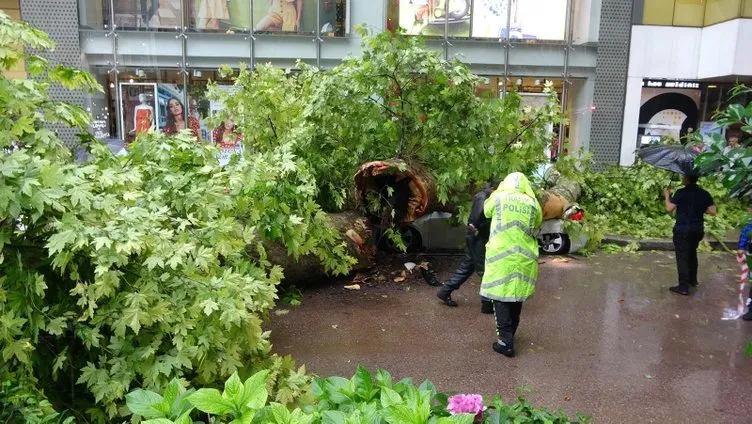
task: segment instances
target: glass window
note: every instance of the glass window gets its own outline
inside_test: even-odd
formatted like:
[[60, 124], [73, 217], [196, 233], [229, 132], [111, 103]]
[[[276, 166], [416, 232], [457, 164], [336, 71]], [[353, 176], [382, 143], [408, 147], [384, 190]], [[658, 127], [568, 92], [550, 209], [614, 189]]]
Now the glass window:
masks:
[[703, 26], [705, 0], [676, 0], [674, 10], [673, 25], [678, 26], [682, 26], [699, 27]]
[[705, 13], [704, 25], [707, 26], [739, 17], [740, 7], [741, 5], [740, 0], [707, 0], [706, 4]]
[[265, 32], [299, 34], [313, 34], [316, 32], [317, 20], [317, 0], [251, 0], [251, 4], [253, 8], [254, 26], [256, 32]]
[[572, 40], [573, 44], [583, 44], [597, 42], [598, 40], [600, 8], [601, 4], [599, 1], [583, 0], [574, 0], [574, 6], [572, 23], [573, 27], [572, 36]]
[[[178, 0], [113, 0], [114, 23], [118, 29], [131, 30], [169, 30], [174, 31], [179, 30], [183, 22], [181, 18], [182, 11], [182, 1]], [[110, 19], [109, 13], [105, 13], [105, 23], [109, 23]]]
[[744, 0], [744, 2], [742, 10], [742, 17], [751, 18], [752, 18], [752, 0]]
[[451, 37], [469, 37], [472, 17], [472, 0], [389, 0], [387, 13], [388, 19], [387, 24], [390, 30], [394, 30], [397, 26], [403, 28], [408, 35], [421, 35], [429, 37], [444, 37], [445, 28]]
[[[110, 15], [109, 1], [106, 2], [107, 4], [102, 0], [78, 0], [79, 27], [87, 29], [95, 29], [100, 30], [105, 28], [105, 16]], [[109, 24], [109, 17], [107, 20]]]
[[481, 77], [481, 81], [478, 85], [476, 89], [476, 95], [480, 97], [488, 98], [492, 98], [499, 97], [502, 83], [503, 77], [495, 76], [489, 76], [487, 77]]
[[567, 9], [567, 0], [510, 0], [510, 26], [508, 36], [510, 40], [529, 43], [534, 43], [538, 41], [561, 41], [565, 40]]
[[328, 37], [341, 37], [346, 35], [349, 31], [348, 6], [349, 0], [319, 0], [320, 18], [320, 35]]
[[117, 86], [114, 78], [107, 68], [95, 67], [89, 70], [104, 89], [104, 93], [93, 93], [86, 97], [85, 104], [87, 111], [91, 113], [92, 117], [90, 128], [92, 134], [95, 138], [109, 143], [117, 137], [117, 120], [114, 118], [117, 116], [116, 97]]
[[506, 38], [508, 14], [509, 10], [510, 0], [495, 0], [481, 1], [479, 0], [474, 2], [472, 12], [472, 20], [471, 37], [476, 38]]
[[672, 25], [674, 10], [674, 0], [645, 0], [643, 10], [643, 25]]
[[185, 0], [189, 18], [189, 28], [196, 31], [217, 32], [248, 32], [250, 29], [250, 1], [208, 0]]

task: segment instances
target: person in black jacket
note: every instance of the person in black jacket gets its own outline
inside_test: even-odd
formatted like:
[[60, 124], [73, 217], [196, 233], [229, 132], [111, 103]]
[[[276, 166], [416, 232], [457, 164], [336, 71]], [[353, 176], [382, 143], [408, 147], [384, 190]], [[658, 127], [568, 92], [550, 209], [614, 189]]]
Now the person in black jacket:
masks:
[[[484, 202], [498, 187], [502, 180], [493, 180], [485, 189], [474, 196], [472, 207], [468, 221], [466, 238], [467, 250], [464, 260], [449, 280], [439, 289], [437, 296], [448, 306], [457, 306], [457, 302], [451, 298], [451, 293], [459, 288], [475, 272], [482, 277], [485, 266], [485, 250], [490, 234], [490, 220], [484, 216]], [[493, 305], [491, 301], [481, 298], [481, 313], [493, 314]]]
[[687, 296], [691, 287], [696, 287], [698, 266], [697, 249], [700, 242], [704, 236], [704, 214], [716, 216], [717, 210], [711, 195], [697, 184], [698, 177], [684, 175], [683, 180], [684, 187], [680, 189], [672, 196], [668, 188], [664, 190], [664, 201], [666, 210], [671, 213], [676, 212], [676, 220], [673, 232], [673, 240], [675, 248], [679, 285], [668, 288], [671, 292]]

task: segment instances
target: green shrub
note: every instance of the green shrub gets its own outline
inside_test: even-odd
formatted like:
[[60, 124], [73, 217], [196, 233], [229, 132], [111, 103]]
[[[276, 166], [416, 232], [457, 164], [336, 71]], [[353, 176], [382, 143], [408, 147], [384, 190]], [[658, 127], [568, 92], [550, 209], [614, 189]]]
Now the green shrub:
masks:
[[211, 387], [235, 373], [246, 376], [263, 369], [268, 371], [271, 393], [277, 403], [288, 404], [306, 391], [311, 378], [290, 359], [272, 355], [268, 332], [261, 325], [275, 303], [283, 269], [271, 265], [261, 242], [273, 239], [284, 244], [292, 257], [309, 254], [317, 256], [331, 273], [345, 273], [353, 261], [346, 254], [345, 245], [315, 201], [318, 192], [315, 179], [286, 144], [235, 160], [220, 170], [217, 147], [196, 142], [188, 132], [172, 137], [148, 133], [131, 146], [128, 156], [115, 157], [107, 147], [83, 135], [92, 159], [82, 165], [72, 161], [70, 151], [46, 125], [57, 122], [85, 132], [90, 117], [82, 108], [50, 100], [47, 91], [53, 83], [75, 89], [102, 90], [88, 73], [63, 67], [50, 67], [43, 58], [25, 53], [54, 45], [45, 34], [0, 13], [0, 64], [4, 70], [25, 59], [33, 80], [12, 80], [0, 76], [0, 207], [0, 379], [19, 387], [36, 386], [42, 408], [45, 395], [57, 409], [70, 409], [82, 420], [108, 422], [124, 412], [124, 397], [134, 386], [162, 390], [174, 377]]
[[564, 414], [551, 412], [544, 408], [535, 408], [522, 397], [516, 403], [507, 404], [497, 397], [483, 405], [478, 405], [478, 413], [459, 413], [448, 395], [440, 392], [428, 381], [416, 387], [409, 378], [395, 383], [387, 371], [379, 370], [373, 375], [360, 365], [351, 380], [340, 377], [318, 378], [313, 385], [314, 402], [310, 405], [292, 410], [279, 403], [269, 401], [267, 371], [261, 371], [243, 382], [234, 374], [225, 384], [223, 392], [213, 389], [186, 390], [176, 379], [169, 385], [163, 395], [139, 389], [129, 394], [127, 405], [131, 412], [146, 419], [145, 424], [192, 424], [194, 419], [208, 418], [215, 423], [327, 424], [440, 424], [503, 423], [512, 422], [565, 424], [590, 421], [588, 417], [580, 416], [573, 422]]

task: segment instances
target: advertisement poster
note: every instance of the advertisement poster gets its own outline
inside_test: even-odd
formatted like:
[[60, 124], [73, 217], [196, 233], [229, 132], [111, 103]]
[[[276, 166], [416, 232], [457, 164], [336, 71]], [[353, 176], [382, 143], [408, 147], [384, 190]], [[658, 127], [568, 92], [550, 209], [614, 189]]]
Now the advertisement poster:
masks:
[[[221, 167], [226, 165], [234, 155], [242, 155], [244, 151], [243, 135], [235, 125], [233, 118], [229, 117], [228, 119], [220, 123], [218, 127], [213, 129], [211, 139], [221, 150], [218, 158]], [[208, 106], [208, 113], [212, 116], [221, 111], [225, 110], [225, 105], [218, 101], [210, 100]], [[231, 94], [238, 91], [238, 87], [231, 85], [220, 85], [216, 88]]]
[[317, 0], [252, 0], [254, 20], [254, 28], [256, 32], [276, 32], [299, 33], [315, 33], [317, 21]]
[[443, 36], [446, 24], [449, 36], [456, 37], [467, 37], [470, 33], [470, 25], [472, 10], [472, 0], [396, 0], [399, 13], [399, 26], [411, 35], [438, 36]]
[[505, 38], [507, 22], [507, 16], [510, 0], [490, 0], [480, 1], [476, 0], [473, 7], [472, 37], [485, 38]]
[[184, 102], [185, 96], [179, 85], [173, 84], [157, 84], [158, 98], [158, 126], [163, 133], [169, 135], [173, 135], [185, 129], [190, 129], [196, 138], [202, 141], [201, 127], [200, 120], [195, 111], [188, 110], [188, 117], [186, 122], [186, 107]]
[[173, 30], [181, 26], [181, 15], [182, 11], [181, 4], [182, 0], [114, 0], [113, 4], [114, 10], [114, 23], [118, 28], [125, 29], [169, 29]]
[[153, 83], [121, 83], [120, 86], [122, 103], [120, 123], [121, 122], [123, 137], [126, 143], [132, 142], [138, 135], [156, 127], [158, 122], [157, 95], [157, 84]]
[[[511, 6], [510, 28], [508, 38], [512, 40], [564, 40], [565, 36], [567, 9], [567, 0], [510, 0]], [[500, 31], [500, 38], [507, 38], [506, 27]]]

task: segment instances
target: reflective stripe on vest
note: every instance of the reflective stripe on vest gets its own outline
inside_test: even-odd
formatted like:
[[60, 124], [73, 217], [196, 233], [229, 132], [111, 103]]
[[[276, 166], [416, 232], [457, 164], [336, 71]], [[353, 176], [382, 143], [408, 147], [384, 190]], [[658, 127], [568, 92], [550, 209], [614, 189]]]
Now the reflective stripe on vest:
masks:
[[536, 254], [519, 246], [517, 246], [487, 259], [486, 261], [486, 265], [493, 263], [497, 261], [505, 258], [513, 254], [518, 253], [523, 255], [528, 258], [532, 260], [537, 260], [538, 258], [537, 252]]
[[505, 284], [515, 279], [519, 279], [534, 286], [536, 285], [536, 280], [528, 276], [518, 272], [513, 273], [495, 281], [490, 282], [481, 284], [481, 289], [491, 289]]

